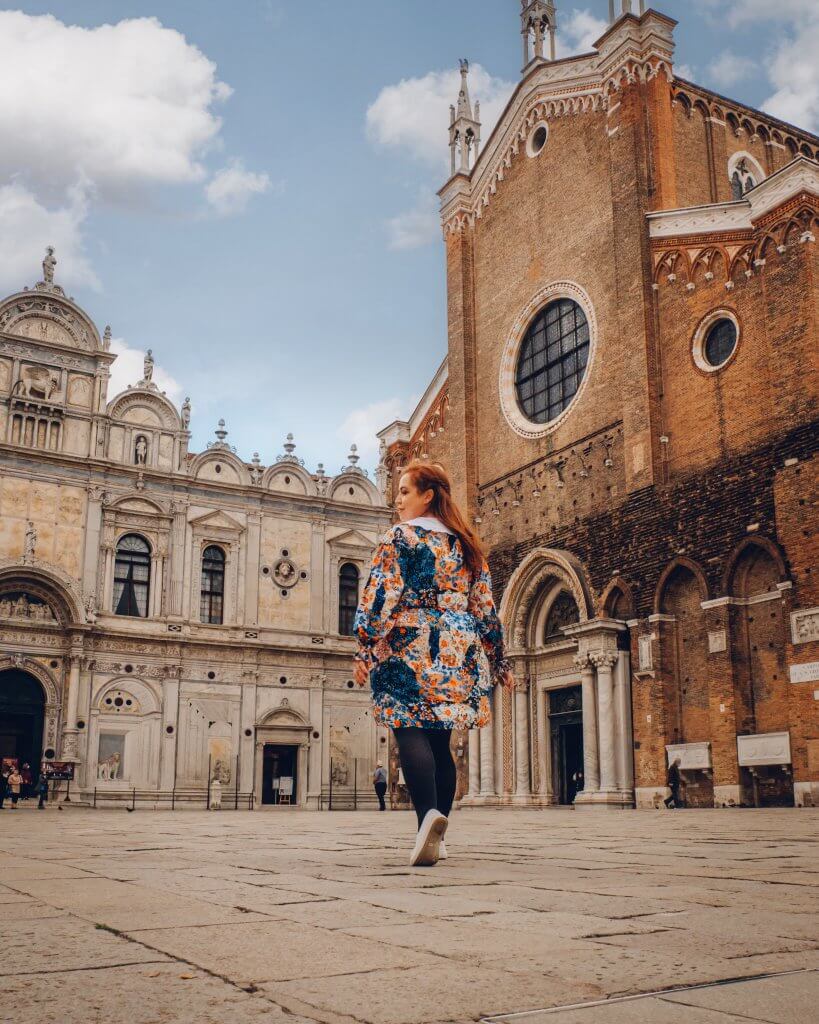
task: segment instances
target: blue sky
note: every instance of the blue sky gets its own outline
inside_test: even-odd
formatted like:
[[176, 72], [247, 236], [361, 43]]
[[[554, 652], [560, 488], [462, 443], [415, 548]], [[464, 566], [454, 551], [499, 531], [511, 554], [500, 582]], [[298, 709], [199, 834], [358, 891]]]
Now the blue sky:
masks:
[[[272, 461], [290, 430], [308, 467], [338, 472], [353, 441], [374, 466], [373, 430], [412, 408], [446, 351], [444, 264], [434, 194], [447, 175], [447, 105], [456, 98], [457, 58], [473, 61], [472, 92], [484, 105], [484, 135], [520, 75], [520, 43], [517, 0], [356, 0], [344, 5], [323, 0], [165, 0], [161, 3], [75, 0], [0, 5], [0, 288], [5, 294], [37, 280], [45, 243], [57, 245], [57, 277], [102, 327], [109, 322], [122, 353], [116, 381], [133, 382], [141, 375], [142, 351], [153, 348], [159, 379], [173, 396], [193, 398], [193, 450], [205, 446], [221, 416], [241, 457]], [[677, 19], [677, 73], [817, 130], [819, 76], [809, 55], [819, 49], [819, 4], [816, 0], [664, 1], [658, 8]], [[607, 16], [607, 0], [558, 4], [562, 53], [586, 49]]]

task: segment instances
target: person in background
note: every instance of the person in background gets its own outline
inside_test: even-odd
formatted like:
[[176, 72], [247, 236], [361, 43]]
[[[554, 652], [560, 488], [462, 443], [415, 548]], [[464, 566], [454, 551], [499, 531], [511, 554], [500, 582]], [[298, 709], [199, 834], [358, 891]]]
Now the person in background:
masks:
[[386, 811], [385, 796], [387, 788], [387, 773], [382, 762], [379, 761], [373, 774], [373, 781], [374, 787], [379, 803], [379, 811]]
[[355, 681], [362, 687], [370, 680], [375, 722], [394, 731], [404, 777], [418, 818], [418, 832], [410, 857], [411, 866], [431, 866], [447, 856], [443, 840], [456, 789], [456, 770], [450, 746], [452, 730], [482, 728], [490, 723], [493, 685], [514, 686], [514, 677], [504, 651], [502, 627], [493, 601], [489, 569], [480, 542], [453, 499], [450, 478], [442, 466], [419, 460], [409, 463], [400, 479], [395, 504], [401, 521], [388, 532], [377, 549], [354, 623], [359, 646], [355, 664]]
[[48, 782], [44, 773], [41, 773], [35, 786], [35, 792], [38, 797], [38, 809], [45, 809], [45, 802], [48, 797]]
[[29, 762], [24, 762], [21, 768], [20, 772], [22, 779], [21, 796], [24, 801], [28, 799], [32, 795], [33, 789], [33, 778]]
[[12, 806], [12, 810], [16, 809], [20, 796], [23, 783], [23, 778], [19, 770], [15, 766], [8, 778], [8, 785], [11, 796]]
[[682, 802], [680, 796], [680, 786], [681, 780], [679, 768], [681, 762], [678, 756], [669, 765], [667, 771], [667, 785], [671, 793], [664, 801], [666, 808], [670, 809], [672, 805], [676, 809], [682, 807]]
[[8, 772], [3, 768], [0, 772], [0, 809], [3, 809], [4, 803], [8, 790]]

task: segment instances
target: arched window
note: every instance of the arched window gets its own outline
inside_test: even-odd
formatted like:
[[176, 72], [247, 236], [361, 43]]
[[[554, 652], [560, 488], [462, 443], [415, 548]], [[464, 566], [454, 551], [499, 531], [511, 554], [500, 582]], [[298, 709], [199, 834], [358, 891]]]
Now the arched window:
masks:
[[574, 624], [579, 622], [579, 612], [574, 598], [568, 592], [561, 592], [554, 601], [548, 613], [544, 630], [544, 642], [549, 643], [563, 638], [562, 627]]
[[354, 620], [359, 598], [359, 570], [353, 563], [346, 563], [341, 567], [339, 575], [339, 623], [338, 630], [341, 635], [353, 635], [354, 629]]
[[114, 570], [113, 607], [115, 615], [147, 617], [150, 580], [150, 547], [144, 538], [136, 534], [129, 534], [122, 537], [117, 545]]
[[200, 602], [200, 622], [210, 624], [223, 624], [224, 585], [225, 573], [225, 555], [223, 550], [215, 545], [210, 545], [203, 551], [202, 559]]
[[532, 320], [520, 348], [515, 379], [517, 399], [522, 411], [529, 420], [536, 423], [547, 423], [557, 418], [570, 403], [577, 391], [585, 372], [590, 350], [590, 331], [586, 315], [578, 304], [571, 299], [561, 298], [550, 303]]
[[756, 186], [762, 177], [756, 166], [751, 165], [757, 163], [750, 157], [743, 157], [738, 160], [732, 172], [729, 166], [732, 196], [733, 200], [741, 200], [745, 194]]

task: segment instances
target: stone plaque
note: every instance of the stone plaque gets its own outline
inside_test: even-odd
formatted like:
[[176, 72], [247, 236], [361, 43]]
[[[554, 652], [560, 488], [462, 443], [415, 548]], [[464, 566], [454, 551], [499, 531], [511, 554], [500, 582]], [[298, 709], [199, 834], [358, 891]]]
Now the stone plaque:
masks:
[[791, 763], [789, 732], [737, 736], [738, 762], [741, 766], [781, 765]]
[[666, 746], [668, 766], [676, 759], [680, 760], [679, 770], [696, 770], [707, 769], [711, 767], [711, 756], [710, 743], [706, 742], [675, 744]]
[[790, 676], [790, 681], [794, 683], [809, 682], [819, 680], [819, 661], [791, 665], [789, 668]]
[[819, 640], [819, 608], [799, 609], [791, 613], [792, 642], [796, 644]]
[[727, 651], [727, 639], [725, 630], [711, 631], [708, 634], [708, 645], [709, 653], [721, 653]]
[[654, 634], [640, 636], [638, 639], [638, 665], [640, 670], [650, 670], [653, 668], [652, 645]]

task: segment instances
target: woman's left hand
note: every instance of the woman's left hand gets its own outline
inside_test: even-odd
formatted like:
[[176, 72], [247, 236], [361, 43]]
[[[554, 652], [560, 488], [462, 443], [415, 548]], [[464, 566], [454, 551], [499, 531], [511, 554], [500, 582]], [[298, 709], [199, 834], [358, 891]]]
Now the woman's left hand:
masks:
[[369, 677], [369, 671], [366, 663], [361, 660], [355, 660], [354, 665], [354, 679], [358, 686], [363, 687], [367, 684]]
[[516, 682], [514, 674], [511, 668], [508, 668], [499, 678], [500, 684], [505, 688], [511, 691], [515, 690], [516, 686]]

